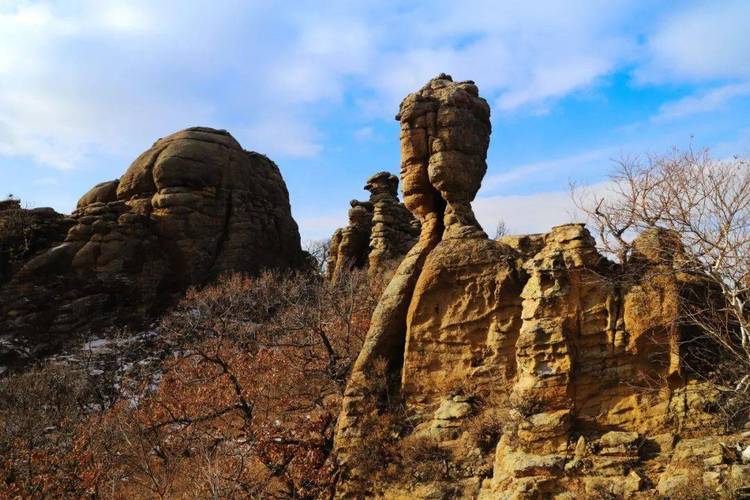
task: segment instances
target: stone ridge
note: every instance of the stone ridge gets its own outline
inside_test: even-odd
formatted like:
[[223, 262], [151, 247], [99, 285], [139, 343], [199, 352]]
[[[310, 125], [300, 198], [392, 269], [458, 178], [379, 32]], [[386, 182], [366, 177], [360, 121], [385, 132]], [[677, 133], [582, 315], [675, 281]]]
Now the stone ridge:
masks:
[[158, 140], [135, 160], [120, 179], [98, 184], [81, 198], [72, 217], [74, 223], [63, 242], [30, 259], [0, 291], [0, 302], [4, 305], [0, 321], [0, 329], [10, 334], [15, 344], [23, 344], [29, 356], [54, 349], [74, 333], [114, 324], [137, 324], [149, 319], [188, 286], [200, 284], [226, 271], [256, 272], [269, 267], [281, 268], [300, 267], [306, 262], [300, 244], [298, 228], [291, 216], [288, 193], [278, 167], [265, 156], [245, 151], [227, 131], [194, 126]]
[[[477, 223], [470, 206], [487, 167], [484, 162], [490, 134], [489, 109], [472, 82], [456, 82], [442, 74], [401, 103], [402, 179], [405, 205], [421, 223], [420, 237], [400, 264], [379, 300], [360, 354], [353, 367], [336, 430], [335, 447], [343, 471], [336, 495], [341, 498], [569, 498], [575, 492], [586, 497], [626, 497], [674, 493], [688, 478], [683, 458], [674, 447], [678, 437], [696, 451], [703, 475], [715, 484], [745, 473], [750, 485], [750, 466], [719, 454], [717, 436], [722, 432], [717, 415], [706, 410], [718, 395], [690, 374], [681, 345], [692, 333], [682, 325], [678, 304], [685, 290], [701, 285], [675, 273], [662, 254], [679, 252], [679, 243], [665, 234], [645, 233], [634, 243], [639, 253], [626, 269], [599, 255], [594, 240], [582, 223], [553, 227], [548, 233], [488, 239]], [[415, 482], [407, 472], [374, 484], [352, 457], [362, 457], [372, 423], [383, 411], [383, 400], [396, 401], [405, 415], [409, 447], [417, 438], [436, 443], [451, 459], [441, 464], [442, 476]], [[489, 446], [476, 443], [476, 428], [492, 421], [497, 434]], [[385, 365], [387, 385], [379, 383]], [[700, 433], [714, 435], [703, 442]]]

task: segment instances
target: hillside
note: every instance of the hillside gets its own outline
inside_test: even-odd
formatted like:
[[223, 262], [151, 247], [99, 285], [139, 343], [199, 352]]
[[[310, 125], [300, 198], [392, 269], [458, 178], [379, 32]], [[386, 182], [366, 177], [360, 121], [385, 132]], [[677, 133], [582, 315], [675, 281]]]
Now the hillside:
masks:
[[[246, 151], [225, 131], [196, 127], [166, 136], [137, 158], [120, 179], [99, 184], [83, 196], [72, 216], [22, 208], [12, 201], [0, 205], [0, 289], [3, 377], [0, 381], [0, 494], [8, 497], [121, 498], [741, 498], [750, 494], [750, 425], [746, 365], [728, 363], [747, 354], [742, 304], [732, 312], [723, 283], [698, 272], [691, 245], [672, 227], [642, 227], [629, 243], [627, 259], [616, 260], [582, 223], [559, 225], [542, 234], [486, 236], [471, 207], [484, 178], [491, 131], [490, 107], [475, 83], [441, 74], [404, 99], [399, 111], [403, 203], [397, 197], [397, 176], [382, 171], [367, 179], [368, 201], [352, 200], [348, 225], [336, 231], [319, 263], [302, 250], [281, 171], [268, 157]], [[721, 337], [708, 327], [717, 316], [725, 319]]]

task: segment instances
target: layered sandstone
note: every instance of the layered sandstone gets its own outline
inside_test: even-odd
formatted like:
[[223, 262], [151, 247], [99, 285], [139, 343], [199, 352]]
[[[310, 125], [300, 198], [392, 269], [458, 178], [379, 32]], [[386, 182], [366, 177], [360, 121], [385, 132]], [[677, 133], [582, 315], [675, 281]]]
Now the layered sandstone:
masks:
[[358, 268], [367, 268], [371, 275], [387, 273], [396, 266], [416, 241], [419, 230], [419, 223], [399, 200], [397, 195], [398, 178], [387, 172], [378, 172], [368, 179], [364, 189], [370, 192], [369, 202], [352, 200], [348, 225], [335, 231], [331, 239], [330, 250], [327, 265], [327, 278], [335, 282], [341, 272]]
[[304, 261], [297, 226], [291, 216], [287, 190], [277, 166], [265, 156], [247, 151], [226, 131], [198, 127], [181, 131], [159, 140], [135, 160], [120, 179], [96, 185], [81, 198], [73, 215], [73, 224], [64, 240], [33, 257], [0, 290], [0, 301], [3, 305], [0, 328], [17, 346], [23, 346], [29, 354], [54, 348], [72, 334], [113, 324], [130, 324], [145, 321], [188, 286], [202, 283], [226, 271], [256, 272], [267, 267], [287, 268], [301, 266]]
[[[480, 96], [473, 82], [453, 82], [449, 76], [441, 74], [418, 91], [404, 98], [397, 118], [401, 124], [401, 175], [405, 205], [419, 221], [421, 229], [419, 239], [404, 258], [384, 292], [373, 314], [371, 326], [353, 370], [346, 392], [337, 431], [337, 448], [346, 468], [347, 455], [358, 446], [365, 430], [359, 425], [372, 405], [370, 399], [379, 397], [367, 392], [368, 376], [378, 360], [384, 360], [390, 381], [407, 365], [410, 321], [414, 316], [413, 297], [429, 286], [423, 281], [430, 277], [422, 271], [431, 254], [441, 242], [452, 246], [458, 258], [477, 255], [479, 261], [487, 261], [486, 256], [492, 250], [473, 252], [469, 249], [476, 243], [483, 246], [491, 245], [475, 218], [470, 204], [477, 192], [486, 169], [486, 153], [490, 136], [489, 105]], [[347, 491], [345, 486], [338, 491], [343, 494]], [[356, 475], [357, 471], [351, 467], [349, 472]], [[404, 374], [404, 380], [408, 385], [409, 377]], [[463, 271], [468, 266], [459, 264]], [[451, 251], [445, 253], [449, 259]]]
[[328, 262], [326, 267], [328, 280], [335, 281], [342, 272], [365, 267], [368, 261], [369, 246], [372, 228], [373, 208], [372, 203], [353, 200], [350, 203], [351, 207], [348, 213], [348, 225], [343, 228], [337, 229], [331, 239]]
[[396, 267], [414, 244], [419, 234], [419, 223], [399, 200], [397, 195], [398, 183], [398, 177], [387, 172], [379, 172], [370, 177], [367, 181], [365, 188], [371, 193], [370, 200], [373, 206], [372, 229], [370, 239], [368, 261], [368, 270], [370, 275], [388, 270]]
[[[336, 447], [343, 471], [339, 497], [372, 496], [386, 498], [544, 498], [577, 494], [592, 497], [649, 497], [661, 493], [675, 496], [688, 476], [685, 451], [679, 452], [680, 441], [697, 454], [699, 479], [716, 486], [750, 471], [736, 455], [720, 453], [719, 440], [750, 440], [750, 436], [715, 437], [721, 432], [717, 416], [710, 409], [718, 394], [692, 378], [680, 346], [692, 335], [680, 319], [680, 295], [696, 283], [672, 271], [668, 257], [679, 254], [679, 244], [666, 232], [649, 232], [636, 241], [637, 254], [625, 268], [600, 256], [594, 240], [582, 224], [559, 225], [546, 234], [502, 237], [497, 241], [487, 239], [470, 208], [486, 169], [485, 158], [490, 133], [489, 108], [472, 82], [455, 82], [442, 74], [402, 102], [400, 113], [404, 202], [421, 224], [420, 238], [404, 258], [381, 297], [346, 391], [336, 434]], [[358, 461], [375, 421], [394, 412], [403, 411], [400, 438], [390, 456], [406, 456], [416, 439], [428, 440], [441, 449], [438, 473], [432, 478], [412, 477], [408, 469], [375, 482]], [[384, 365], [386, 383], [379, 383]]]

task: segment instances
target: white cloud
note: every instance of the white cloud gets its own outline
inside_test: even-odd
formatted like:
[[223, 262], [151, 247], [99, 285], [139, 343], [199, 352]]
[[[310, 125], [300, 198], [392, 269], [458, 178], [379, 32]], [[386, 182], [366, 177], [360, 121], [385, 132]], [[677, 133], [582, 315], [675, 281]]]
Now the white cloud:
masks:
[[604, 7], [590, 0], [562, 4], [551, 0], [540, 3], [475, 1], [464, 4], [443, 0], [427, 5], [398, 6], [379, 2], [296, 3], [294, 8], [281, 8], [275, 3], [229, 0], [216, 4], [188, 4], [176, 1], [116, 0], [105, 2], [86, 0], [53, 2], [34, 0], [9, 2], [0, 7], [0, 126], [9, 131], [0, 142], [0, 154], [29, 156], [40, 163], [67, 169], [93, 161], [103, 151], [133, 155], [157, 137], [188, 125], [213, 124], [235, 130], [250, 130], [267, 152], [295, 157], [320, 154], [323, 137], [318, 128], [328, 104], [341, 104], [352, 89], [365, 91], [355, 102], [366, 103], [380, 116], [392, 117], [401, 98], [441, 71], [453, 72], [456, 78], [474, 78], [487, 96], [507, 111], [527, 106], [538, 111], [541, 103], [591, 85], [627, 58], [634, 41], [623, 33], [622, 20], [631, 13], [625, 2], [613, 2]]
[[[604, 3], [593, 0], [523, 2], [479, 0], [460, 3], [448, 0], [395, 6], [388, 2], [296, 2], [293, 8], [282, 8], [276, 2], [228, 0], [211, 4], [144, 0], [76, 1], [14, 0], [0, 6], [0, 154], [8, 156], [28, 156], [43, 164], [64, 169], [96, 162], [102, 153], [130, 158], [158, 137], [189, 125], [215, 125], [239, 134], [244, 145], [283, 157], [308, 157], [321, 154], [326, 139], [322, 121], [340, 110], [392, 118], [402, 97], [441, 71], [460, 79], [473, 78], [498, 111], [546, 112], [556, 99], [595, 86], [617, 69], [639, 60], [638, 35], [649, 28], [640, 15], [649, 8], [618, 0]], [[660, 77], [661, 69], [686, 77], [749, 75], [745, 2], [733, 2], [726, 9], [710, 4], [682, 10], [663, 20], [645, 46], [650, 60], [638, 70], [643, 81]]]
[[678, 9], [672, 14], [664, 19], [656, 31], [650, 36], [646, 45], [649, 60], [635, 73], [642, 82], [672, 82], [680, 80], [711, 80], [723, 78], [750, 78], [750, 31], [747, 27], [750, 16], [750, 4], [745, 0], [726, 0], [719, 2], [702, 2]]
[[366, 141], [371, 140], [375, 138], [375, 129], [371, 126], [366, 126], [358, 129], [354, 131], [353, 135], [356, 140], [362, 141]]
[[302, 241], [316, 241], [322, 239], [330, 238], [336, 228], [342, 227], [347, 224], [348, 218], [347, 211], [345, 211], [312, 216], [304, 216], [297, 218], [301, 235]]
[[[542, 192], [522, 195], [479, 197], [471, 204], [478, 220], [490, 237], [499, 220], [505, 221], [509, 234], [536, 233], [548, 231], [552, 226], [581, 220], [568, 191], [556, 191], [552, 192]], [[346, 211], [314, 216], [303, 216], [298, 219], [302, 240], [318, 240], [330, 237], [336, 228], [341, 227], [347, 223]], [[601, 188], [591, 186], [597, 192]]]
[[540, 177], [549, 178], [554, 176], [580, 174], [583, 167], [588, 167], [592, 165], [601, 165], [608, 161], [609, 157], [615, 152], [615, 148], [602, 148], [579, 153], [571, 156], [531, 163], [511, 168], [503, 172], [485, 177], [482, 186], [482, 192], [486, 193], [514, 185], [521, 184]]
[[477, 198], [472, 205], [478, 220], [487, 233], [491, 236], [498, 222], [504, 220], [509, 234], [539, 233], [548, 231], [550, 227], [574, 221], [574, 205], [568, 192], [546, 192], [525, 195], [498, 196]]
[[718, 110], [732, 100], [736, 98], [750, 95], [750, 83], [730, 84], [721, 86], [699, 94], [689, 96], [676, 101], [667, 103], [661, 106], [654, 120], [659, 121], [672, 120], [699, 113], [704, 113]]
[[[479, 197], [472, 204], [476, 217], [487, 233], [491, 236], [498, 222], [503, 221], [506, 226], [508, 234], [546, 233], [553, 226], [574, 222], [587, 222], [587, 218], [576, 206], [571, 191], [561, 191], [539, 192], [523, 195], [518, 195]], [[611, 196], [611, 181], [603, 181], [597, 183], [584, 186], [586, 199], [590, 196]]]
[[383, 116], [391, 115], [401, 98], [440, 72], [446, 72], [459, 79], [471, 78], [478, 83], [484, 96], [504, 112], [527, 107], [536, 113], [548, 101], [591, 86], [623, 63], [630, 61], [636, 48], [636, 32], [627, 33], [626, 25], [637, 10], [620, 1], [604, 4], [580, 0], [573, 2], [542, 1], [533, 3], [516, 1], [501, 2], [485, 1], [462, 3], [441, 1], [405, 10], [392, 33], [398, 33], [404, 42], [383, 52], [368, 76], [381, 104]]

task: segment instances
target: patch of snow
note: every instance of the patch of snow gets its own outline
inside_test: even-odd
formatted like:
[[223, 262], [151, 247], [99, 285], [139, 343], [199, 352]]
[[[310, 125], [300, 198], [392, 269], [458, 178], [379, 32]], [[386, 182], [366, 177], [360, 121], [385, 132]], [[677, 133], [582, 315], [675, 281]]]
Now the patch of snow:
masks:
[[53, 247], [50, 250], [50, 252], [58, 251], [62, 249], [72, 245], [73, 244], [69, 242], [65, 242], [61, 244]]
[[82, 348], [84, 350], [94, 350], [104, 348], [111, 342], [106, 339], [95, 339], [84, 344]]

